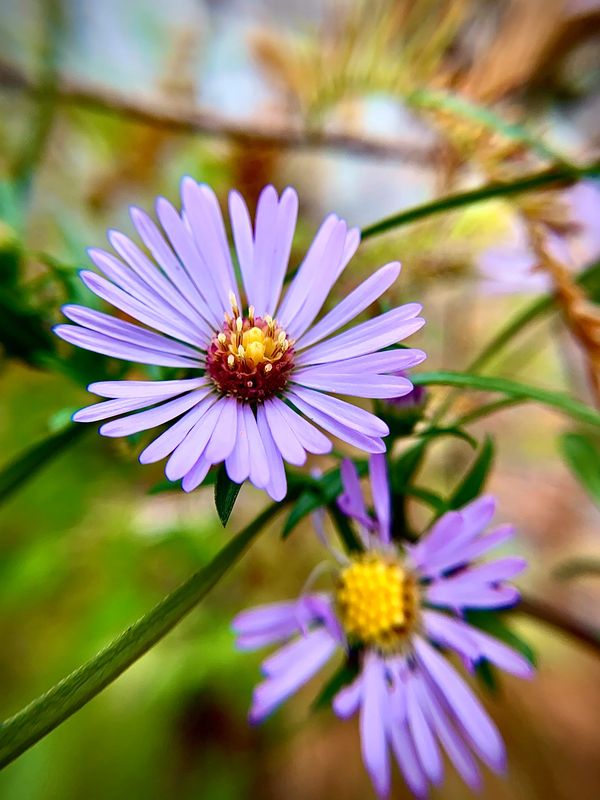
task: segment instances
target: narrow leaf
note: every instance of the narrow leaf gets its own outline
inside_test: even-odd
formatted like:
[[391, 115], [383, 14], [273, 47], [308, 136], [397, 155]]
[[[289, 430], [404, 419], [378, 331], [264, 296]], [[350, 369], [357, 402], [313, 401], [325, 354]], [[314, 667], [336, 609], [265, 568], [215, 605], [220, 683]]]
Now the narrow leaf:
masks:
[[133, 624], [103, 650], [21, 711], [0, 725], [0, 768], [4, 767], [44, 737], [104, 689], [163, 637], [206, 596], [210, 590], [240, 557], [265, 524], [277, 513], [282, 504], [272, 504], [221, 550], [209, 564], [197, 572], [178, 588], [168, 595], [146, 615]]
[[70, 424], [67, 428], [50, 436], [22, 453], [0, 470], [0, 502], [5, 501], [26, 482], [32, 478], [35, 474], [66, 449], [80, 439], [87, 429], [85, 425]]
[[443, 385], [460, 387], [479, 391], [498, 392], [510, 397], [515, 397], [535, 401], [557, 410], [575, 419], [595, 426], [600, 427], [600, 414], [592, 408], [569, 396], [562, 393], [499, 377], [494, 377], [447, 371], [419, 373], [412, 375], [411, 379], [415, 385]]
[[215, 484], [214, 496], [216, 509], [221, 523], [225, 527], [232, 512], [242, 484], [238, 484], [232, 481], [227, 474], [224, 464], [221, 464], [218, 469]]
[[583, 433], [565, 433], [560, 440], [560, 448], [565, 460], [576, 477], [595, 503], [600, 505], [600, 449], [596, 441]]
[[475, 498], [481, 493], [493, 463], [494, 453], [494, 446], [493, 441], [490, 437], [486, 437], [479, 453], [471, 467], [454, 491], [448, 502], [448, 507], [452, 509], [460, 508]]

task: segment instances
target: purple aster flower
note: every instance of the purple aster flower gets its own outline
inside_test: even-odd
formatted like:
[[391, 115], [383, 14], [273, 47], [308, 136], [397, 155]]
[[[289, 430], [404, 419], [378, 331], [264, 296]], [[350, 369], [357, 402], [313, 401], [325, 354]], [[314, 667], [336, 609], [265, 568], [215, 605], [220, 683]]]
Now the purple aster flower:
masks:
[[430, 784], [439, 785], [443, 777], [442, 747], [469, 787], [478, 788], [481, 779], [475, 755], [497, 772], [505, 768], [505, 749], [498, 730], [469, 686], [442, 652], [453, 651], [471, 668], [482, 659], [520, 677], [531, 677], [533, 668], [523, 656], [496, 639], [467, 623], [461, 615], [467, 609], [499, 609], [516, 604], [520, 593], [506, 581], [526, 567], [522, 558], [506, 557], [480, 563], [479, 558], [514, 534], [510, 525], [485, 533], [496, 509], [493, 497], [481, 497], [458, 511], [447, 512], [418, 543], [401, 550], [390, 540], [390, 498], [384, 455], [374, 455], [369, 462], [375, 518], [367, 510], [355, 467], [349, 461], [343, 464], [344, 493], [339, 502], [341, 509], [359, 524], [365, 551], [340, 561], [332, 593], [305, 594], [299, 600], [262, 606], [240, 613], [233, 622], [239, 648], [250, 650], [280, 643], [284, 644], [261, 665], [265, 678], [255, 689], [250, 714], [251, 721], [260, 722], [313, 676], [339, 650], [352, 653], [360, 666], [356, 679], [336, 694], [332, 705], [338, 717], [347, 718], [359, 711], [363, 760], [379, 797], [390, 794], [392, 754], [411, 789], [419, 797], [426, 797]]
[[122, 437], [166, 424], [170, 426], [142, 451], [140, 461], [148, 464], [168, 457], [165, 472], [170, 481], [182, 479], [183, 490], [190, 491], [201, 483], [211, 466], [224, 461], [230, 479], [239, 483], [247, 479], [279, 501], [286, 493], [284, 461], [301, 466], [309, 453], [328, 453], [332, 441], [315, 426], [368, 453], [384, 452], [388, 427], [378, 417], [331, 394], [370, 398], [396, 397], [413, 389], [409, 379], [392, 374], [420, 363], [426, 354], [413, 348], [382, 351], [423, 326], [418, 303], [405, 304], [340, 333], [336, 333], [372, 304], [396, 280], [401, 266], [395, 261], [378, 270], [317, 321], [328, 294], [359, 245], [360, 234], [332, 213], [325, 219], [289, 287], [282, 292], [297, 217], [298, 197], [291, 187], [279, 195], [268, 185], [259, 196], [254, 230], [243, 198], [235, 191], [230, 194], [229, 211], [242, 286], [237, 281], [217, 197], [210, 188], [187, 177], [182, 181], [182, 213], [161, 197], [155, 207], [164, 234], [146, 213], [134, 207], [130, 215], [147, 252], [121, 233], [110, 231], [108, 238], [117, 255], [95, 248], [88, 253], [103, 275], [84, 270], [80, 276], [89, 290], [141, 325], [77, 305], [66, 305], [62, 311], [75, 325], [57, 325], [56, 334], [74, 345], [124, 360], [182, 370], [181, 379], [158, 381], [105, 381], [91, 384], [88, 390], [108, 400], [77, 411], [74, 421], [87, 422], [116, 418], [100, 426], [101, 435]]
[[[578, 271], [600, 256], [600, 189], [593, 181], [583, 181], [565, 191], [562, 195], [570, 221], [560, 232], [547, 229], [546, 244], [551, 254], [566, 266]], [[552, 290], [552, 278], [545, 273], [535, 270], [537, 260], [529, 245], [527, 230], [523, 224], [516, 224], [511, 240], [485, 250], [478, 259], [478, 267], [483, 277], [485, 290], [495, 293], [540, 292]]]

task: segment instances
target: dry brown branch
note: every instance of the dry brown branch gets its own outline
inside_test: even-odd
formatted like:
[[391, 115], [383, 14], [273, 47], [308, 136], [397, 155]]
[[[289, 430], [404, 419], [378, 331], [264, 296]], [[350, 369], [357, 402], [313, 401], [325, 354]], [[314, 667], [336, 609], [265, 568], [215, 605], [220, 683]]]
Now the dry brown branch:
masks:
[[[148, 125], [177, 132], [192, 133], [227, 139], [241, 145], [261, 146], [295, 150], [320, 149], [345, 152], [360, 156], [407, 162], [424, 167], [436, 168], [438, 148], [380, 138], [368, 138], [351, 133], [306, 129], [293, 125], [266, 125], [248, 121], [232, 120], [210, 111], [176, 104], [167, 107], [164, 102], [148, 97], [134, 97], [114, 89], [89, 82], [60, 77], [56, 91], [57, 101], [63, 105], [85, 108], [102, 113], [119, 116]], [[33, 96], [39, 95], [42, 89], [37, 82], [16, 66], [0, 61], [0, 88], [23, 91]]]

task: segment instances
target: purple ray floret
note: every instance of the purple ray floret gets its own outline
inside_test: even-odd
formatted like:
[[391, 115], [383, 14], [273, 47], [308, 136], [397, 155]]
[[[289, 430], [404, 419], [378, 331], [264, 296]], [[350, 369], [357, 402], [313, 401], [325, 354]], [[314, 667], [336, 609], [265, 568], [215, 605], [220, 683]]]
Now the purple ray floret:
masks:
[[424, 324], [418, 303], [407, 304], [345, 329], [392, 285], [401, 270], [397, 261], [382, 267], [325, 314], [321, 312], [332, 288], [358, 247], [361, 235], [332, 213], [325, 219], [286, 290], [284, 284], [297, 218], [298, 196], [291, 187], [280, 195], [268, 185], [259, 196], [254, 226], [243, 198], [235, 191], [229, 195], [229, 213], [241, 282], [239, 286], [219, 204], [211, 188], [186, 176], [181, 185], [182, 211], [160, 197], [156, 204], [157, 224], [143, 210], [132, 208], [131, 217], [143, 248], [119, 232], [111, 231], [108, 237], [114, 253], [95, 248], [88, 252], [99, 272], [83, 271], [80, 278], [90, 290], [128, 319], [72, 304], [62, 310], [71, 323], [56, 326], [55, 334], [76, 346], [122, 360], [176, 370], [173, 381], [105, 381], [89, 385], [89, 391], [106, 399], [80, 411], [73, 418], [80, 422], [108, 420], [99, 430], [105, 436], [124, 436], [168, 425], [140, 454], [142, 464], [167, 458], [166, 475], [190, 492], [202, 482], [212, 465], [223, 462], [232, 481], [248, 480], [279, 501], [287, 491], [284, 462], [302, 466], [308, 453], [329, 453], [332, 435], [369, 453], [383, 452], [388, 428], [377, 416], [333, 395], [373, 398], [396, 398], [413, 390], [410, 380], [396, 373], [421, 363], [426, 355], [417, 349], [384, 350], [418, 330]]

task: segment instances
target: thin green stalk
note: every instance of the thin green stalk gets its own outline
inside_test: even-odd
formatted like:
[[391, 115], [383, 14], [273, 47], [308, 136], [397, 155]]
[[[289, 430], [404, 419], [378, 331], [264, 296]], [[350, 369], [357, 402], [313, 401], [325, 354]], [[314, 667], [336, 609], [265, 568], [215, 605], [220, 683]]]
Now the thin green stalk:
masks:
[[536, 190], [569, 185], [585, 177], [597, 177], [600, 172], [600, 163], [592, 164], [576, 168], [560, 166], [541, 171], [510, 182], [493, 182], [476, 189], [447, 196], [400, 212], [364, 228], [361, 234], [363, 240], [385, 233], [394, 229], [425, 218], [494, 198], [512, 196]]
[[443, 385], [461, 387], [478, 391], [497, 392], [509, 397], [538, 402], [563, 413], [581, 422], [600, 427], [600, 413], [577, 400], [563, 393], [542, 388], [504, 378], [449, 371], [426, 372], [418, 373], [410, 377], [415, 385]]
[[456, 420], [454, 424], [458, 427], [462, 427], [475, 421], [507, 408], [530, 401], [526, 398], [516, 397], [509, 397], [487, 404], [483, 405], [469, 413], [465, 414]]
[[0, 725], [0, 768], [4, 767], [44, 737], [97, 695], [169, 632], [200, 602], [227, 571], [241, 556], [263, 527], [282, 507], [283, 503], [274, 503], [268, 507], [251, 523], [225, 546], [208, 565], [198, 571], [98, 654], [15, 715]]

